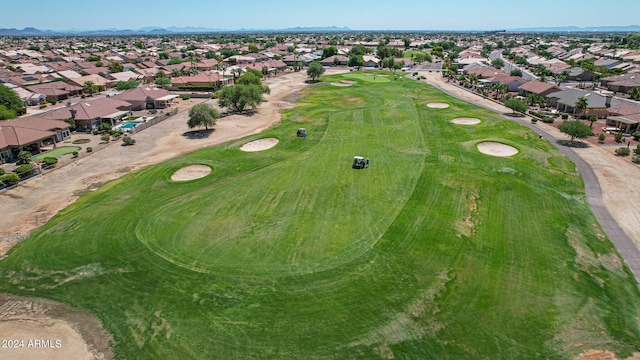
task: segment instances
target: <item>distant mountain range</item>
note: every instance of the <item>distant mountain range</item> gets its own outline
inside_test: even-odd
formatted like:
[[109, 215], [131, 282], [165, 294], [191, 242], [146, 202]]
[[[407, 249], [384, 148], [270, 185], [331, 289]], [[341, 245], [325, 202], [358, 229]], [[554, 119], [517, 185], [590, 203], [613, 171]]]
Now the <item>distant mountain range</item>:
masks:
[[[167, 28], [159, 27], [143, 27], [135, 30], [125, 29], [75, 30], [41, 30], [31, 27], [27, 27], [21, 30], [13, 28], [9, 29], [0, 29], [0, 36], [117, 36], [140, 35], [161, 35], [184, 34], [209, 33], [243, 32], [250, 33], [260, 32], [267, 33], [313, 33], [336, 32], [367, 31], [365, 30], [353, 30], [347, 27], [338, 27], [334, 26], [326, 27], [299, 27], [280, 29], [239, 29], [235, 30], [223, 29], [216, 29], [201, 27], [176, 27], [172, 26]], [[628, 26], [613, 26], [579, 27], [575, 26], [555, 27], [519, 28], [504, 30], [508, 32], [549, 33], [578, 33], [609, 32], [640, 32], [640, 25], [630, 25]], [[448, 32], [440, 30], [425, 30], [425, 32]], [[453, 32], [466, 32], [464, 31], [450, 31]], [[480, 31], [468, 31], [471, 32], [482, 32]], [[404, 29], [403, 32], [409, 32]], [[416, 33], [421, 30], [415, 30]]]
[[348, 32], [353, 31], [349, 28], [332, 26], [330, 27], [300, 27], [281, 29], [240, 29], [236, 30], [220, 29], [214, 29], [202, 27], [170, 27], [166, 28], [158, 27], [145, 27], [134, 30], [126, 29], [111, 29], [89, 30], [40, 30], [32, 27], [28, 27], [21, 30], [13, 28], [9, 29], [0, 29], [0, 36], [98, 36], [116, 36], [139, 35], [161, 35], [184, 34], [209, 33], [242, 32], [269, 32], [280, 33], [289, 32], [293, 33], [312, 32]]

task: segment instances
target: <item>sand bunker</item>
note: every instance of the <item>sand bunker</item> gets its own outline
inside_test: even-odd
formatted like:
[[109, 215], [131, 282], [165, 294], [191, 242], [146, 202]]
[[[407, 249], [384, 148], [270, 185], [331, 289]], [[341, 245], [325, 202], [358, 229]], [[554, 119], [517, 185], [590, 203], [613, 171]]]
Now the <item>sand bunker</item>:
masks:
[[477, 124], [481, 122], [480, 119], [476, 118], [468, 118], [463, 117], [459, 118], [456, 118], [452, 119], [452, 123], [458, 124], [469, 125], [473, 125]]
[[348, 87], [352, 85], [353, 84], [338, 82], [332, 82], [331, 85], [341, 87]]
[[355, 83], [355, 80], [348, 79], [344, 79], [339, 82], [344, 83], [351, 84]]
[[430, 108], [438, 108], [436, 109], [448, 108], [450, 105], [446, 103], [436, 102], [431, 102], [433, 103], [429, 103], [426, 105]]
[[518, 153], [517, 149], [511, 146], [496, 142], [482, 142], [477, 145], [477, 147], [480, 152], [488, 155], [505, 157], [514, 155]]
[[204, 177], [210, 174], [212, 170], [209, 166], [203, 165], [189, 165], [179, 169], [171, 175], [171, 181], [185, 181], [197, 179]]
[[250, 142], [245, 144], [240, 147], [240, 150], [248, 152], [253, 152], [265, 150], [269, 149], [275, 146], [279, 141], [277, 138], [264, 138], [266, 139], [261, 139]]

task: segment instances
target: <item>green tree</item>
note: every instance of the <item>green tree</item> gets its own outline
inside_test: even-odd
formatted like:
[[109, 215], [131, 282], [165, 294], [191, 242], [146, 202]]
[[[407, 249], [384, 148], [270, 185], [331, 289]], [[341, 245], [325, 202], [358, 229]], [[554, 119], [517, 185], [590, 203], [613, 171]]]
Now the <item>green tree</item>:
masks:
[[115, 73], [122, 72], [124, 69], [123, 65], [118, 62], [112, 61], [108, 66], [109, 72], [111, 73]]
[[505, 63], [501, 58], [497, 58], [492, 61], [491, 60], [491, 64], [494, 68], [498, 69], [502, 69], [504, 67]]
[[118, 91], [120, 91], [132, 89], [137, 88], [140, 84], [140, 82], [133, 80], [129, 80], [127, 81], [120, 81], [116, 82], [115, 86]]
[[15, 185], [19, 183], [20, 181], [20, 177], [16, 174], [5, 174], [0, 176], [0, 185], [4, 185], [6, 187]]
[[327, 58], [338, 54], [338, 51], [336, 47], [334, 46], [328, 46], [328, 47], [323, 48], [322, 59], [326, 59]]
[[219, 112], [215, 109], [205, 103], [201, 103], [196, 105], [189, 110], [189, 118], [187, 122], [188, 127], [191, 128], [202, 126], [203, 125], [207, 131], [209, 126], [214, 126], [217, 120], [220, 116]]
[[164, 71], [160, 70], [156, 73], [156, 78], [167, 78], [168, 76]]
[[0, 120], [5, 120], [12, 119], [17, 117], [17, 115], [14, 110], [7, 109], [4, 105], [0, 105]]
[[348, 66], [353, 67], [359, 67], [364, 66], [364, 61], [362, 57], [363, 56], [355, 55], [351, 55], [349, 59]]
[[522, 113], [526, 112], [528, 107], [527, 106], [526, 101], [523, 99], [513, 98], [509, 98], [504, 101], [504, 105], [509, 108], [512, 109], [514, 115], [518, 112]]
[[629, 96], [630, 96], [635, 100], [640, 100], [640, 87], [634, 87], [630, 89], [627, 92]]
[[155, 84], [161, 87], [168, 86], [166, 85], [171, 85], [171, 81], [169, 78], [165, 77], [160, 77], [155, 80]]
[[536, 105], [543, 106], [545, 103], [545, 99], [541, 95], [533, 93], [529, 93], [526, 98], [528, 104], [531, 105]]
[[588, 117], [589, 122], [590, 120], [590, 128], [593, 128], [593, 123], [598, 119], [597, 115], [593, 114], [591, 114]]
[[0, 84], [0, 105], [10, 112], [3, 111], [0, 107], [0, 120], [8, 119], [16, 117], [16, 115], [22, 115], [25, 111], [25, 105], [16, 92], [15, 92], [6, 86]]
[[521, 77], [523, 74], [522, 70], [517, 68], [514, 69], [510, 71], [510, 73], [511, 76], [516, 76]]
[[558, 129], [562, 132], [566, 134], [570, 137], [570, 142], [573, 142], [575, 138], [583, 139], [593, 135], [592, 129], [587, 125], [581, 121], [577, 120], [571, 120], [569, 121], [565, 121], [558, 126]]
[[371, 49], [366, 47], [362, 44], [355, 44], [351, 49], [349, 53], [351, 55], [364, 55], [370, 53], [371, 53], [372, 50]]
[[169, 57], [168, 53], [164, 52], [160, 52], [158, 55], [160, 59], [169, 59]]
[[234, 85], [223, 87], [218, 93], [218, 104], [222, 107], [226, 107], [238, 112], [242, 112], [247, 108], [254, 108], [263, 101], [264, 87], [252, 84], [247, 85], [241, 84]]
[[307, 75], [314, 81], [316, 81], [325, 71], [324, 67], [319, 63], [319, 62], [315, 61], [311, 63], [310, 63], [307, 69]]
[[249, 44], [248, 47], [248, 51], [251, 53], [257, 53], [261, 50], [254, 44]]
[[124, 136], [122, 140], [123, 140], [123, 145], [125, 146], [134, 145], [136, 141], [136, 140], [128, 136]]

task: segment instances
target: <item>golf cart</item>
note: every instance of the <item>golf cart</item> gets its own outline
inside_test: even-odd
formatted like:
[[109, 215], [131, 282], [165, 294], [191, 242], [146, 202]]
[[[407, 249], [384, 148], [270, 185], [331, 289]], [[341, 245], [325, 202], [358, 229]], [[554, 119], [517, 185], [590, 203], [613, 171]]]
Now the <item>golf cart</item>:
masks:
[[306, 129], [304, 128], [299, 128], [296, 133], [296, 136], [299, 137], [305, 137], [307, 136]]
[[365, 168], [366, 164], [364, 157], [360, 156], [354, 156], [354, 159], [352, 164], [352, 168], [355, 169], [361, 169]]

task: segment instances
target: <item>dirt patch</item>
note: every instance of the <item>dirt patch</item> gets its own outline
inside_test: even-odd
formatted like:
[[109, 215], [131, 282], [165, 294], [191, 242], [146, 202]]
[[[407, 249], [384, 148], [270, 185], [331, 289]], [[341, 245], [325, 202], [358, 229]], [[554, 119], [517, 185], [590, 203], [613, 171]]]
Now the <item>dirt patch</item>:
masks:
[[338, 82], [332, 82], [331, 85], [341, 87], [348, 87], [352, 85], [353, 84]]
[[240, 150], [248, 152], [254, 152], [266, 150], [272, 148], [280, 141], [276, 138], [264, 138], [247, 143], [241, 146]]
[[517, 149], [511, 146], [504, 144], [496, 142], [483, 142], [478, 144], [477, 143], [477, 147], [480, 152], [485, 154], [494, 156], [505, 157], [512, 156], [518, 153]]
[[212, 170], [209, 166], [203, 165], [189, 165], [179, 169], [171, 175], [171, 181], [187, 181], [201, 178], [206, 176], [210, 174]]
[[432, 102], [427, 104], [427, 107], [432, 108], [439, 109], [448, 108], [450, 105], [446, 103], [436, 102]]
[[11, 359], [113, 359], [113, 354], [108, 343], [113, 340], [110, 335], [103, 330], [99, 320], [87, 312], [72, 309], [63, 304], [47, 300], [26, 298], [6, 295], [0, 295], [0, 334], [6, 334], [1, 338], [7, 342], [0, 345], [0, 358]]
[[595, 350], [590, 350], [588, 351], [583, 353], [579, 355], [576, 359], [577, 360], [616, 360], [618, 359], [614, 353], [609, 351]]
[[458, 124], [469, 125], [473, 125], [477, 124], [481, 122], [481, 120], [477, 118], [470, 118], [462, 117], [460, 118], [455, 118], [451, 120], [452, 122], [453, 123]]

